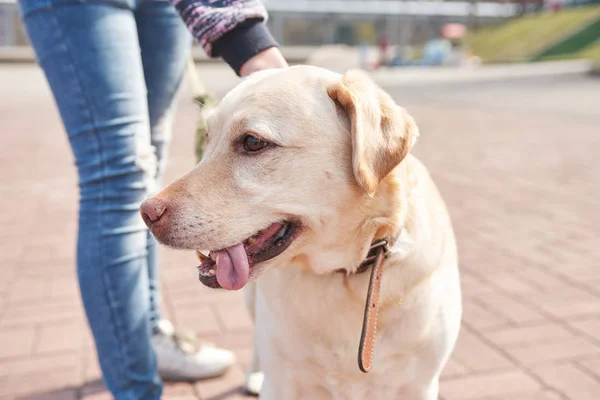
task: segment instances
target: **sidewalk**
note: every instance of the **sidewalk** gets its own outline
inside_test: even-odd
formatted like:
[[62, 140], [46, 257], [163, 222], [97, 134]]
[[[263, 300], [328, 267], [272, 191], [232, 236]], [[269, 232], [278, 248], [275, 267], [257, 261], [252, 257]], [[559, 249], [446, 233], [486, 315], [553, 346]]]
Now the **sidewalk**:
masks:
[[[599, 128], [600, 80], [571, 76], [539, 82], [526, 80], [448, 87], [387, 85], [392, 95], [416, 117], [422, 133], [414, 151], [428, 166], [449, 206], [458, 238], [464, 299], [464, 322], [456, 350], [442, 377], [442, 400], [598, 400], [600, 396], [600, 246], [600, 215], [597, 206], [600, 197]], [[55, 109], [39, 70], [33, 66], [16, 68], [0, 67], [0, 160], [0, 195], [4, 212], [0, 214], [0, 266], [0, 398], [101, 400], [110, 398], [102, 386], [91, 339], [81, 307], [75, 278], [74, 253], [77, 191], [73, 159]], [[242, 294], [205, 289], [197, 280], [194, 254], [162, 249], [162, 285], [164, 310], [178, 326], [193, 329], [203, 339], [234, 349], [240, 362], [221, 379], [189, 384], [167, 385], [165, 399], [231, 400], [244, 398], [239, 389], [251, 352], [251, 323], [242, 305]], [[193, 167], [193, 130], [197, 111], [184, 97], [178, 112], [166, 183]], [[209, 89], [221, 92], [236, 82], [229, 72], [222, 71], [218, 79], [211, 79]]]

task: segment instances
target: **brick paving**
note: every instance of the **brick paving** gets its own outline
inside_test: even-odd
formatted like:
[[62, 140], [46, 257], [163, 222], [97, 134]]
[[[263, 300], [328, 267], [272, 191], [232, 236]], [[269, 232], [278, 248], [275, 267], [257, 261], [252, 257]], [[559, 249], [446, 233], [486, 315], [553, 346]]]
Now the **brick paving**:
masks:
[[[456, 350], [442, 377], [441, 396], [442, 400], [596, 400], [600, 398], [600, 251], [600, 214], [595, 207], [600, 193], [600, 134], [600, 112], [600, 81], [581, 77], [477, 85], [389, 87], [390, 92], [414, 114], [423, 131], [415, 152], [428, 165], [447, 202], [454, 221], [459, 243], [464, 297], [464, 322]], [[39, 71], [34, 67], [0, 67], [0, 196], [2, 203], [0, 239], [0, 398], [109, 400], [103, 385], [77, 290], [74, 268], [77, 190], [73, 161], [57, 115]], [[251, 322], [242, 306], [242, 294], [206, 290], [197, 282], [193, 254], [163, 250], [162, 287], [165, 313], [179, 326], [195, 330], [200, 337], [234, 349], [240, 362], [222, 378], [193, 384], [167, 384], [165, 399], [245, 399], [239, 389], [251, 352]], [[194, 107], [184, 97], [178, 113], [167, 182], [193, 166]], [[220, 93], [234, 83], [230, 74], [222, 73], [222, 80], [211, 80], [208, 87]]]

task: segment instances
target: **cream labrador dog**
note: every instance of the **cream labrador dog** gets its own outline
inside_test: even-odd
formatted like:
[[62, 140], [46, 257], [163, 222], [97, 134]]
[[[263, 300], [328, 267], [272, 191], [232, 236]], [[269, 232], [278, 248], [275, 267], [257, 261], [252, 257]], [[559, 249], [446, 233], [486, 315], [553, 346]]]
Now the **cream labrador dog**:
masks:
[[409, 152], [419, 134], [413, 118], [362, 72], [350, 71], [343, 76], [317, 67], [297, 66], [282, 70], [269, 70], [253, 74], [226, 95], [208, 119], [208, 138], [205, 156], [195, 169], [143, 203], [141, 215], [158, 242], [180, 249], [210, 250], [208, 256], [200, 255], [199, 277], [209, 287], [236, 290], [248, 286], [248, 302], [255, 319], [255, 344], [256, 360], [265, 377], [260, 398], [268, 400], [317, 399], [382, 399], [437, 400], [439, 378], [457, 340], [461, 317], [461, 299], [455, 239], [447, 209], [426, 168]]

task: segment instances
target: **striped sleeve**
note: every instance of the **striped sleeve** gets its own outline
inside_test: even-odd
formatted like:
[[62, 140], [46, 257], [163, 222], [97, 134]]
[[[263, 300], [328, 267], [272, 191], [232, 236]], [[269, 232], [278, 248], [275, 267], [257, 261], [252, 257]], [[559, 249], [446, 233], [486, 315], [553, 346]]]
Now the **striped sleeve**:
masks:
[[264, 25], [268, 17], [266, 9], [260, 0], [171, 0], [183, 20], [195, 38], [209, 56], [219, 56], [215, 51], [215, 43], [226, 35], [239, 27], [249, 29], [260, 23], [261, 27], [270, 36]]

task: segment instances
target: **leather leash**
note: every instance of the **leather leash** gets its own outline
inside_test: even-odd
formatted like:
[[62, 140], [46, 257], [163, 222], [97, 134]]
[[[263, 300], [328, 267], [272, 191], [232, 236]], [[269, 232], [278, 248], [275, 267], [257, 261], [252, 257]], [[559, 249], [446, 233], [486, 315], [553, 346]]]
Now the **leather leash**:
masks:
[[358, 271], [364, 266], [363, 272], [374, 262], [371, 272], [366, 301], [361, 336], [359, 344], [358, 359], [358, 364], [361, 371], [367, 373], [371, 369], [373, 358], [378, 321], [380, 304], [380, 292], [384, 261], [389, 250], [388, 241], [383, 239], [373, 243], [369, 254], [374, 251], [375, 254], [367, 257], [361, 264]]

